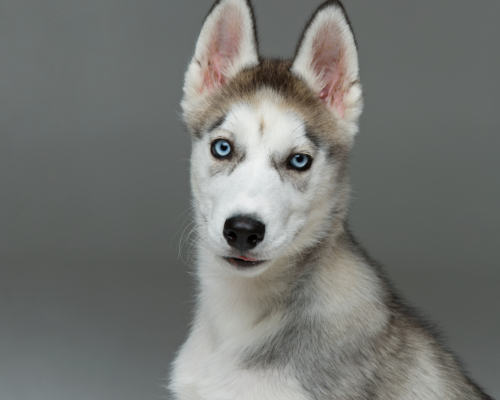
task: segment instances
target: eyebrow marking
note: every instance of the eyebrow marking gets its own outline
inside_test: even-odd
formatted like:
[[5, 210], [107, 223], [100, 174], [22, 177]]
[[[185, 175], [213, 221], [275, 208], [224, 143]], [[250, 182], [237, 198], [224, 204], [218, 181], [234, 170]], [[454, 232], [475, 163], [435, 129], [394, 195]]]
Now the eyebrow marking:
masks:
[[321, 142], [319, 138], [310, 130], [306, 128], [304, 135], [312, 144], [315, 148], [316, 150], [320, 148]]
[[226, 119], [226, 115], [225, 115], [218, 120], [212, 125], [209, 127], [207, 131], [210, 132], [212, 132], [218, 128], [224, 123]]

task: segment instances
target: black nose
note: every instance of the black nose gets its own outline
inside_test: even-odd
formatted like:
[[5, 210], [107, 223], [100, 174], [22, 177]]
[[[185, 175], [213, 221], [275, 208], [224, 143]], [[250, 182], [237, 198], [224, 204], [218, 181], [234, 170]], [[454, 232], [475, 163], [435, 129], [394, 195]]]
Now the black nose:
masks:
[[263, 239], [265, 234], [265, 225], [262, 223], [248, 216], [236, 216], [226, 220], [223, 231], [224, 236], [229, 245], [243, 253], [248, 250], [255, 248]]

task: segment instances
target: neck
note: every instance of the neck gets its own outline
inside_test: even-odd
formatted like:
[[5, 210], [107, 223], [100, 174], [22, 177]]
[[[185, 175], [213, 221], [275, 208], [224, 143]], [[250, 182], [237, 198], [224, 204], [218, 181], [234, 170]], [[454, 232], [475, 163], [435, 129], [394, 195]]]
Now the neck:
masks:
[[204, 325], [215, 346], [222, 345], [237, 348], [245, 348], [253, 343], [257, 345], [265, 337], [272, 337], [285, 326], [316, 323], [316, 329], [326, 329], [325, 334], [336, 336], [339, 344], [350, 340], [355, 336], [365, 336], [382, 329], [388, 317], [388, 310], [384, 302], [385, 285], [346, 230], [342, 229], [337, 235], [331, 234], [318, 244], [291, 256], [276, 259], [260, 276], [250, 277], [236, 275], [224, 261], [201, 247], [199, 255], [198, 274], [200, 285], [196, 323]]
[[[334, 289], [347, 278], [354, 280], [353, 274], [359, 275], [359, 268], [349, 270], [345, 265], [352, 263], [352, 257], [343, 242], [344, 230], [339, 234], [331, 234], [322, 241], [296, 254], [288, 255], [274, 261], [262, 274], [252, 277], [237, 275], [226, 262], [200, 245], [198, 257], [198, 273], [200, 288], [198, 299], [198, 315], [222, 341], [224, 336], [239, 337], [243, 332], [256, 331], [267, 334], [271, 326], [278, 326], [272, 322], [284, 318], [291, 310], [291, 304], [300, 300], [312, 304], [320, 304], [313, 297], [318, 297], [322, 302], [331, 300], [332, 290], [338, 294], [344, 291], [340, 288]], [[333, 299], [337, 302], [342, 300]]]

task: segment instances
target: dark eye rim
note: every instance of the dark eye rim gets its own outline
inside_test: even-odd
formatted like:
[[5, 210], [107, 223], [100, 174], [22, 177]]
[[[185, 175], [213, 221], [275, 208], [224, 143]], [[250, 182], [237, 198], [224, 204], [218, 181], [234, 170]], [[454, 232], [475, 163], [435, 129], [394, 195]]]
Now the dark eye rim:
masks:
[[[219, 159], [226, 160], [232, 158], [233, 154], [233, 150], [234, 148], [233, 144], [230, 140], [223, 138], [218, 138], [214, 140], [213, 140], [211, 144], [211, 152], [214, 158]], [[230, 151], [228, 155], [224, 156], [219, 155], [216, 151], [215, 149], [215, 145], [220, 141], [224, 141], [230, 144]]]
[[[289, 156], [287, 160], [287, 169], [290, 169], [295, 171], [302, 172], [307, 171], [311, 167], [313, 160], [312, 156], [310, 154], [304, 153], [294, 153]], [[309, 158], [307, 163], [304, 167], [300, 168], [295, 167], [291, 164], [291, 160], [298, 155], [303, 155]]]

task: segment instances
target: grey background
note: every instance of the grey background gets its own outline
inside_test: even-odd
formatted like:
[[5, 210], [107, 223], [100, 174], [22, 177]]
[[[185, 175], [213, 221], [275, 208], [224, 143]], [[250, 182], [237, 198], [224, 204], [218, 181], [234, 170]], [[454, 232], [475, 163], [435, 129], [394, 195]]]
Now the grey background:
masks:
[[[152, 0], [0, 0], [0, 400], [161, 399], [170, 361], [187, 332], [193, 289], [185, 260], [188, 246], [178, 246], [189, 230], [189, 198], [188, 175], [189, 139], [179, 117], [183, 72], [190, 58], [204, 16], [212, 2]], [[500, 218], [500, 124], [499, 120], [500, 66], [500, 1], [486, 0], [359, 1], [344, 0], [358, 39], [366, 104], [352, 161], [354, 187], [351, 220], [354, 231], [375, 258], [381, 261], [402, 293], [443, 328], [453, 349], [465, 360], [473, 377], [493, 395], [500, 398], [500, 263], [498, 257]], [[254, 0], [263, 54], [290, 57], [305, 21], [320, 1]]]

